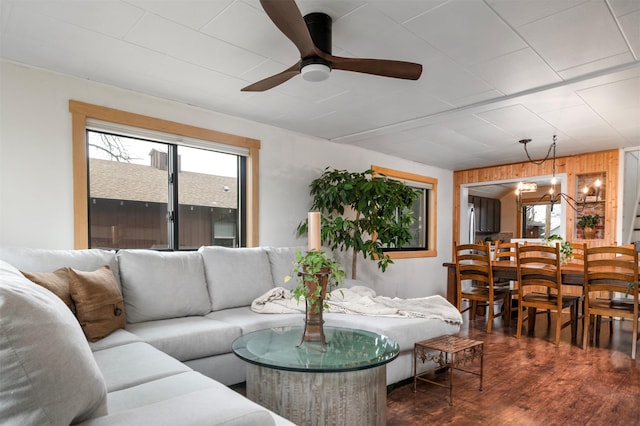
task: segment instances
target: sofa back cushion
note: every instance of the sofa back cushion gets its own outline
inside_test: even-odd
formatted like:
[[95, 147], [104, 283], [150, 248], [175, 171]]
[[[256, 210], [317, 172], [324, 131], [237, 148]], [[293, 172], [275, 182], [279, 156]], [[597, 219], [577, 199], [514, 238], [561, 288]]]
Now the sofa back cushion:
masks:
[[209, 298], [202, 259], [198, 252], [161, 252], [150, 250], [120, 250], [117, 256], [119, 264], [127, 322], [132, 323], [196, 315], [204, 315], [211, 311], [211, 304]]
[[[276, 248], [268, 247], [267, 251], [272, 273], [272, 277], [275, 287], [283, 287], [291, 290], [299, 284], [296, 279], [292, 275], [292, 270], [296, 257], [296, 247], [280, 247]], [[283, 280], [287, 276], [291, 276], [290, 280], [286, 282]], [[306, 250], [300, 249], [304, 253]]]
[[206, 246], [199, 249], [204, 262], [206, 277], [213, 311], [229, 308], [245, 306], [250, 306], [252, 301], [274, 287], [272, 279], [271, 270], [267, 254], [265, 248], [229, 248], [213, 246]]
[[76, 318], [60, 299], [48, 290], [29, 281], [10, 265], [0, 260], [0, 352], [0, 417], [2, 424], [23, 425], [66, 425], [107, 414], [106, 384]]
[[117, 282], [120, 286], [120, 280], [117, 260], [115, 251], [96, 249], [70, 250], [43, 249], [25, 248], [5, 246], [0, 246], [0, 260], [3, 260], [22, 271], [35, 272], [52, 272], [60, 268], [71, 267], [83, 271], [93, 271], [105, 265], [109, 265]]

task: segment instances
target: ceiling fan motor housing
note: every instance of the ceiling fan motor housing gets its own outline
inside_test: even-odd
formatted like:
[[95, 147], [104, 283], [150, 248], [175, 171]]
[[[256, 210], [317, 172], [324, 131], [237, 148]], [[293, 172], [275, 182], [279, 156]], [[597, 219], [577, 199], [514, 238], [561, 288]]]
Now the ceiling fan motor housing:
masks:
[[[304, 16], [304, 19], [312, 39], [317, 48], [328, 54], [332, 54], [332, 20], [330, 16], [324, 13], [316, 12], [314, 13], [310, 13]], [[301, 65], [301, 71], [308, 65], [317, 64], [323, 65], [331, 69], [331, 64], [327, 61], [319, 57], [302, 58]]]

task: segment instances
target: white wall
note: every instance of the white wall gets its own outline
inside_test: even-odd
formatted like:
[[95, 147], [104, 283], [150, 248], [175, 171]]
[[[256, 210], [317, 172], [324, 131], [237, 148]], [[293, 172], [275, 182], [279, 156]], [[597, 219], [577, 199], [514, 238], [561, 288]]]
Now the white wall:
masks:
[[311, 202], [308, 185], [326, 166], [357, 171], [368, 169], [372, 164], [438, 178], [438, 258], [398, 260], [383, 275], [371, 261], [358, 260], [358, 278], [368, 281], [378, 291], [391, 296], [412, 297], [446, 293], [446, 272], [441, 263], [450, 261], [451, 247], [453, 172], [349, 146], [342, 145], [249, 121], [84, 80], [0, 61], [0, 244], [5, 245], [64, 249], [73, 247], [73, 208], [71, 130], [71, 115], [68, 110], [69, 99], [100, 105], [258, 139], [262, 142], [260, 157], [260, 244], [264, 246], [306, 246], [306, 239], [296, 239], [295, 226], [305, 217]]

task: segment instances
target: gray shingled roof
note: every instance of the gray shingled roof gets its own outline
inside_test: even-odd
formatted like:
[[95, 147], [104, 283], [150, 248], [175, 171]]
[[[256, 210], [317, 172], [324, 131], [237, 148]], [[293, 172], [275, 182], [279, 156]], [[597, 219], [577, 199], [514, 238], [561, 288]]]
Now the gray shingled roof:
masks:
[[[167, 189], [168, 172], [148, 166], [90, 158], [90, 197], [97, 198], [140, 201], [166, 203], [168, 198]], [[237, 208], [237, 178], [189, 172], [180, 172], [179, 177], [180, 192], [179, 190], [180, 204], [211, 207]]]

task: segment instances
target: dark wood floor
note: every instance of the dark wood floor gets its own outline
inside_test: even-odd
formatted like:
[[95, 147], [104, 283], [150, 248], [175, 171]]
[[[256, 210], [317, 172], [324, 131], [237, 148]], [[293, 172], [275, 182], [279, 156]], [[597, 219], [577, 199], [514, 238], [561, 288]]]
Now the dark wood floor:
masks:
[[631, 321], [614, 321], [613, 333], [610, 337], [608, 324], [603, 325], [599, 347], [591, 345], [586, 352], [579, 346], [570, 342], [570, 331], [568, 327], [563, 330], [560, 346], [556, 348], [553, 342], [553, 328], [547, 328], [546, 314], [538, 315], [535, 336], [523, 335], [520, 340], [515, 338], [515, 324], [505, 330], [500, 319], [494, 320], [494, 328], [490, 336], [484, 332], [486, 321], [481, 316], [470, 325], [465, 312], [465, 322], [460, 335], [483, 341], [485, 350], [483, 391], [478, 391], [479, 377], [456, 371], [454, 375], [454, 406], [448, 404], [448, 390], [428, 383], [418, 383], [418, 391], [414, 394], [412, 381], [393, 388], [387, 395], [387, 426], [424, 425], [428, 424], [485, 425], [640, 425], [640, 360], [631, 360]]
[[[480, 317], [470, 324], [466, 313], [460, 335], [485, 342], [483, 391], [478, 391], [479, 377], [456, 371], [454, 375], [454, 406], [448, 404], [448, 389], [425, 383], [419, 383], [417, 392], [413, 393], [413, 383], [410, 379], [391, 388], [387, 396], [387, 426], [438, 425], [448, 424], [459, 425], [595, 425], [640, 425], [640, 349], [637, 360], [631, 360], [631, 321], [614, 321], [614, 330], [610, 337], [608, 324], [603, 325], [599, 347], [591, 345], [585, 352], [580, 344], [572, 344], [568, 327], [563, 330], [560, 345], [556, 348], [553, 342], [553, 327], [547, 327], [546, 314], [538, 315], [534, 337], [524, 334], [519, 341], [515, 337], [515, 320], [509, 329], [504, 328], [501, 319], [495, 319], [492, 334], [485, 334], [485, 317]], [[244, 394], [246, 387], [242, 384], [231, 387]], [[477, 367], [479, 363], [475, 362], [467, 368]], [[581, 331], [577, 338], [581, 342]]]

